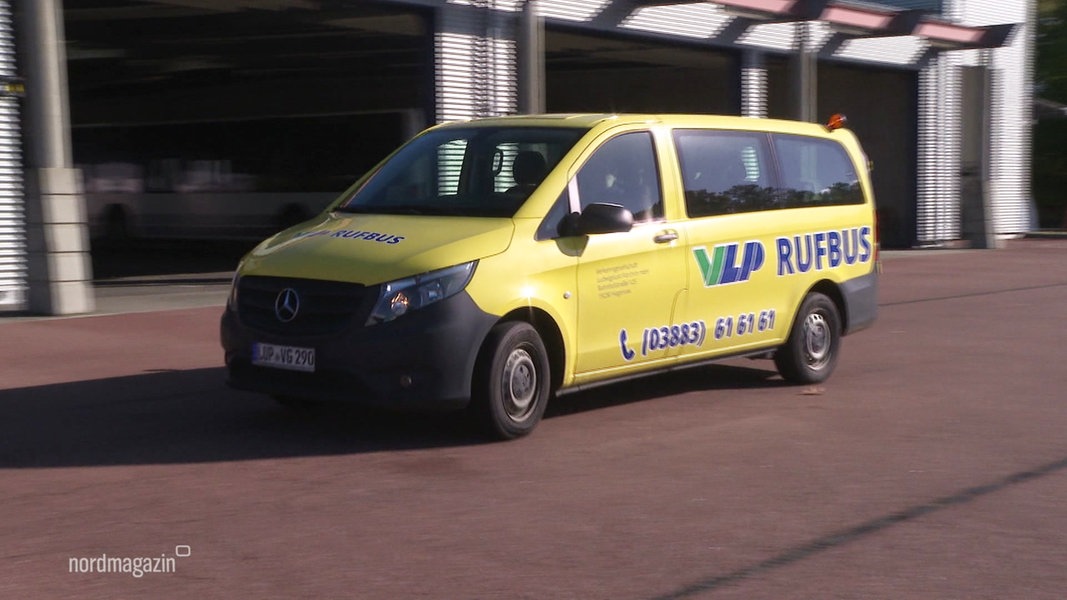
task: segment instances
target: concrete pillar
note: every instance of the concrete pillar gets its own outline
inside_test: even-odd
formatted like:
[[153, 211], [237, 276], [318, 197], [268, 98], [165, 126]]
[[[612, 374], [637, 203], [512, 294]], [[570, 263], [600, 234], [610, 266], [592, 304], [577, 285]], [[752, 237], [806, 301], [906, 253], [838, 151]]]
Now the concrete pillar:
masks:
[[518, 57], [518, 106], [520, 114], [532, 114], [543, 113], [546, 109], [544, 48], [544, 28], [543, 19], [538, 13], [537, 0], [526, 0], [519, 20], [517, 53]]
[[808, 21], [795, 23], [795, 46], [791, 64], [793, 96], [795, 100], [794, 113], [794, 118], [801, 121], [818, 122], [817, 105], [817, 50], [812, 42], [812, 37]]
[[24, 76], [26, 85], [24, 121], [28, 268], [28, 307], [31, 312], [56, 315], [90, 312], [94, 307], [86, 211], [80, 172], [73, 169], [70, 136], [69, 104], [61, 0], [32, 0], [23, 3], [20, 24]]
[[28, 275], [28, 308], [33, 313], [59, 315], [91, 312], [94, 308], [94, 296], [91, 284], [91, 266], [86, 215], [80, 171], [69, 168], [29, 169], [26, 174]]

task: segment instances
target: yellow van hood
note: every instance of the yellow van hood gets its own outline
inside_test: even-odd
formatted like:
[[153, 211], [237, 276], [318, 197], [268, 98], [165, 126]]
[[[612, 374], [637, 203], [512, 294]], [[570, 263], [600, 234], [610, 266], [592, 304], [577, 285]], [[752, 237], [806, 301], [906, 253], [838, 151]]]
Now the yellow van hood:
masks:
[[284, 231], [261, 243], [243, 261], [240, 274], [309, 278], [351, 282], [372, 285], [458, 264], [500, 253], [508, 247], [515, 227], [510, 219], [395, 215], [357, 215], [334, 213]]

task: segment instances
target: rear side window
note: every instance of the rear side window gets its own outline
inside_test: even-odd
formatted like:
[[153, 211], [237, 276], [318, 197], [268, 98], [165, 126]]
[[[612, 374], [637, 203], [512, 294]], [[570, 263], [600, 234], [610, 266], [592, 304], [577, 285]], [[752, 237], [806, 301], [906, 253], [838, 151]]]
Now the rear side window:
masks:
[[855, 204], [862, 204], [864, 200], [855, 166], [842, 146], [830, 140], [775, 134], [773, 140], [780, 171], [782, 208]]
[[691, 217], [698, 217], [768, 210], [778, 207], [778, 192], [775, 187], [766, 134], [709, 130], [675, 130], [674, 135], [682, 172], [687, 214]]

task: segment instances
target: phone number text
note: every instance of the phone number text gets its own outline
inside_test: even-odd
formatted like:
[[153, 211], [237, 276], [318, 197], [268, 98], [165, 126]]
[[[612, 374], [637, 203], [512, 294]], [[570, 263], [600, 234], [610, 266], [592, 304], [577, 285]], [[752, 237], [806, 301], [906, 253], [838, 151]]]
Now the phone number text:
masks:
[[[692, 322], [659, 327], [645, 328], [642, 332], [641, 337], [640, 356], [647, 356], [652, 352], [688, 345], [702, 346], [708, 334], [706, 322], [702, 320]], [[628, 361], [632, 360], [638, 355], [638, 350], [630, 349], [627, 329], [620, 330], [619, 340], [623, 358]]]
[[773, 308], [756, 312], [743, 313], [735, 317], [730, 316], [716, 318], [713, 333], [714, 340], [720, 340], [773, 330], [775, 325], [776, 312]]

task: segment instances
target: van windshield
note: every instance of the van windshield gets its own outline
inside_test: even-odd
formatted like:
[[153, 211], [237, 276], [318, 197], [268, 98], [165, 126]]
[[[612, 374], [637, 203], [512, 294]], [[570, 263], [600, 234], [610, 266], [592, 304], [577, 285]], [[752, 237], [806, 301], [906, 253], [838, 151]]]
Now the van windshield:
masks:
[[335, 210], [346, 212], [377, 214], [397, 214], [495, 217], [511, 217], [557, 163], [588, 130], [577, 128], [515, 127], [479, 127], [451, 128], [428, 132], [407, 143]]

